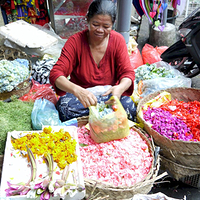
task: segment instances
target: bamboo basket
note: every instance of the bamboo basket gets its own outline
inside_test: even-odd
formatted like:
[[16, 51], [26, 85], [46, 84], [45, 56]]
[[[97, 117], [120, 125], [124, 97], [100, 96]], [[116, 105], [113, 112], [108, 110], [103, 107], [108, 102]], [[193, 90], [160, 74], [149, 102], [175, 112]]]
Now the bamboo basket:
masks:
[[[180, 101], [190, 102], [195, 100], [199, 101], [200, 99], [200, 89], [188, 88], [169, 88], [171, 89], [161, 90], [153, 93], [145, 97], [139, 101], [137, 108], [137, 120], [142, 123], [143, 123], [144, 127], [144, 129], [147, 133], [153, 137], [155, 144], [161, 148], [160, 154], [166, 158], [180, 165], [185, 166], [191, 168], [196, 168], [200, 169], [200, 142], [187, 141], [175, 140], [171, 140], [166, 137], [163, 136], [156, 131], [151, 128], [141, 116], [139, 116], [139, 112], [143, 105], [150, 100], [151, 100], [161, 93], [161, 92], [166, 91], [170, 93], [172, 98], [172, 100], [176, 99]], [[197, 170], [195, 170], [195, 174], [200, 172]], [[189, 175], [191, 174], [187, 173], [184, 175]]]
[[[136, 131], [140, 134], [140, 135], [147, 143], [149, 147], [151, 153], [154, 159], [154, 161], [148, 174], [143, 180], [132, 186], [131, 187], [121, 186], [116, 187], [116, 186], [106, 183], [100, 182], [97, 180], [92, 180], [84, 179], [86, 190], [86, 194], [87, 196], [92, 193], [95, 195], [99, 193], [103, 196], [107, 196], [109, 197], [105, 199], [111, 200], [115, 200], [120, 199], [120, 200], [124, 199], [128, 199], [132, 198], [135, 194], [145, 194], [149, 193], [155, 181], [166, 175], [167, 174], [163, 174], [157, 177], [160, 166], [160, 160], [159, 155], [154, 155], [155, 152], [153, 142], [152, 142], [147, 138], [143, 132], [143, 131], [136, 127], [131, 127]], [[88, 122], [88, 116], [84, 116], [86, 117], [82, 117], [78, 118], [78, 126], [80, 127], [86, 125]], [[95, 190], [93, 191], [94, 186], [95, 186]]]
[[8, 47], [4, 46], [0, 46], [0, 60], [4, 59], [9, 60], [14, 60], [18, 58], [25, 59], [27, 59], [29, 62], [29, 70], [30, 72], [28, 78], [22, 82], [17, 85], [16, 88], [9, 92], [6, 92], [0, 93], [0, 100], [4, 100], [8, 99], [12, 96], [14, 95], [19, 98], [20, 97], [29, 92], [29, 91], [31, 87], [31, 82], [29, 81], [31, 74], [32, 67], [31, 62], [29, 57], [25, 52]]
[[161, 166], [164, 166], [164, 169], [170, 174], [177, 180], [179, 180], [193, 187], [200, 188], [200, 168], [193, 168], [181, 165], [162, 156], [160, 156], [161, 162]]

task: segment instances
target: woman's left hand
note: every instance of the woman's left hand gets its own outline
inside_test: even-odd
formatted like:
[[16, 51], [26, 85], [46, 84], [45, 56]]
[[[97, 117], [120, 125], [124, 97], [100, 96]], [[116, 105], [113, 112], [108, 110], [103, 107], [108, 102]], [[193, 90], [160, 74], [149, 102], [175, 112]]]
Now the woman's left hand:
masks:
[[120, 99], [122, 94], [131, 86], [132, 82], [132, 80], [128, 78], [124, 77], [126, 78], [122, 78], [119, 84], [111, 87], [108, 91], [103, 94], [103, 96], [108, 96], [106, 95], [112, 94], [112, 96], [117, 96], [118, 98], [119, 99]]
[[124, 92], [119, 85], [114, 85], [116, 86], [113, 86], [102, 95], [104, 96], [108, 96], [106, 95], [112, 94], [112, 96], [117, 96], [118, 98], [119, 99], [120, 99], [123, 92]]

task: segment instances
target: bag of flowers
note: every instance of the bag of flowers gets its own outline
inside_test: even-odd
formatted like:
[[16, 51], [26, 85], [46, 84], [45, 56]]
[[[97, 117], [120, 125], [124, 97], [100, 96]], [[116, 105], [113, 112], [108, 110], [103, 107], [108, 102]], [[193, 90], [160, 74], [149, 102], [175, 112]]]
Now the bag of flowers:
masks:
[[90, 106], [89, 111], [89, 124], [91, 137], [95, 142], [100, 143], [107, 142], [118, 139], [121, 139], [129, 135], [129, 125], [127, 115], [121, 103], [117, 97], [116, 96], [112, 96], [107, 103], [102, 102], [97, 104], [96, 106]]
[[[200, 169], [200, 158], [199, 160], [200, 152], [200, 101], [199, 103], [200, 95], [200, 89], [190, 88], [169, 88], [169, 89], [157, 91], [147, 96], [140, 101], [137, 108], [137, 117], [138, 121], [142, 122], [146, 131], [152, 136], [154, 140], [156, 145], [160, 146], [161, 149], [160, 154], [169, 160], [186, 167]], [[200, 171], [195, 170], [197, 174]], [[191, 173], [187, 174], [190, 175]]]

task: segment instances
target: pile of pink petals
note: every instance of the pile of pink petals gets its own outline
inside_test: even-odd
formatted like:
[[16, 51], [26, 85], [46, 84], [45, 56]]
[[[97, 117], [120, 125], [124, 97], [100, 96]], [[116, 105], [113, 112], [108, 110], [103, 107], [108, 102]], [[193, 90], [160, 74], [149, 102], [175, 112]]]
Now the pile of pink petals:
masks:
[[98, 144], [93, 141], [90, 136], [90, 131], [84, 126], [78, 129], [78, 137], [80, 146], [80, 150], [81, 158], [83, 169], [83, 175], [85, 179], [95, 180], [116, 186], [132, 186], [139, 182], [143, 180], [149, 172], [152, 164], [153, 158], [149, 151], [149, 147], [146, 142], [146, 141], [142, 139], [138, 132], [137, 132], [130, 128], [130, 132], [129, 136], [123, 139], [111, 141], [106, 143], [102, 143]]

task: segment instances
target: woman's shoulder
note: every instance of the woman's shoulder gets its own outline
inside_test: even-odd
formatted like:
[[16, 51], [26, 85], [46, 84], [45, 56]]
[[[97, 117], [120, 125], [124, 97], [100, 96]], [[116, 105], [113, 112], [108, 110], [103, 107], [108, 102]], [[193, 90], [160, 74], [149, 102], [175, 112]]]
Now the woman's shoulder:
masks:
[[89, 30], [86, 29], [81, 31], [80, 31], [74, 34], [67, 39], [70, 40], [74, 40], [78, 42], [83, 41], [85, 41], [87, 37], [87, 31]]
[[119, 42], [124, 41], [125, 43], [125, 40], [123, 36], [123, 35], [118, 32], [114, 30], [112, 30], [110, 34], [110, 35], [112, 39], [113, 40], [117, 42], [118, 41]]

